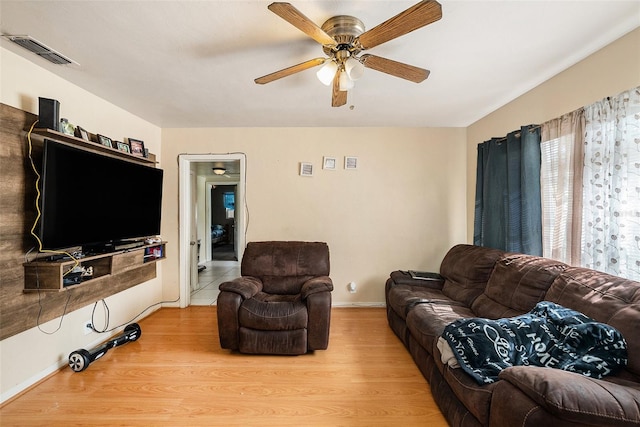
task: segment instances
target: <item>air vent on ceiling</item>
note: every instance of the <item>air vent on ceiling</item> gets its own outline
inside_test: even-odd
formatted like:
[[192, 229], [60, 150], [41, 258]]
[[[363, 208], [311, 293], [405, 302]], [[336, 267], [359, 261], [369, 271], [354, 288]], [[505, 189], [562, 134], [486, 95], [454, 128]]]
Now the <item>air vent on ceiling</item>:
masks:
[[36, 54], [49, 61], [55, 64], [62, 65], [73, 64], [77, 64], [77, 63], [43, 44], [30, 36], [12, 36], [2, 35], [7, 39]]

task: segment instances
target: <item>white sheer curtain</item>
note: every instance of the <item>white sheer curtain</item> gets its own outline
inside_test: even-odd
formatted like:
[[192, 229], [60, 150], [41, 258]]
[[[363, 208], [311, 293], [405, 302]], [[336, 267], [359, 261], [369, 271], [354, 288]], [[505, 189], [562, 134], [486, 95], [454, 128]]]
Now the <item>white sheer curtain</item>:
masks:
[[542, 209], [543, 245], [543, 256], [559, 260], [574, 265], [579, 265], [581, 261], [581, 236], [583, 145], [582, 141], [584, 125], [584, 111], [582, 108], [541, 125], [541, 187]]
[[560, 260], [569, 264], [587, 267], [640, 281], [640, 86], [612, 98], [607, 98], [541, 125], [541, 185], [544, 256]]
[[612, 98], [608, 98], [585, 107], [584, 171], [582, 233], [582, 265], [591, 268], [640, 281], [640, 86]]

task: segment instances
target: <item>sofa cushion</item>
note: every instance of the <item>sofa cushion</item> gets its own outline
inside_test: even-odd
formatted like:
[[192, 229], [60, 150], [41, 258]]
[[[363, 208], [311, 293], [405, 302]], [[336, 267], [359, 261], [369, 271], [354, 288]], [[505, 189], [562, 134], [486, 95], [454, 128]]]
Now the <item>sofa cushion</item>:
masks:
[[238, 316], [240, 326], [252, 329], [268, 331], [273, 331], [303, 329], [307, 328], [308, 318], [307, 306], [304, 302], [289, 296], [285, 296], [273, 295], [259, 292], [255, 297], [244, 301], [241, 305]]
[[579, 311], [596, 320], [610, 325], [620, 331], [627, 342], [628, 350], [628, 362], [627, 369], [635, 375], [640, 375], [640, 340], [638, 339], [640, 328], [640, 282], [637, 282], [584, 268], [572, 267], [565, 270], [554, 282], [547, 293], [545, 299]]
[[468, 306], [482, 293], [493, 270], [495, 263], [504, 253], [500, 250], [470, 245], [462, 244], [452, 247], [445, 256], [441, 264], [440, 270], [440, 274], [446, 278], [443, 288], [443, 293], [450, 298], [463, 303]]
[[443, 332], [445, 327], [452, 322], [461, 318], [470, 317], [474, 316], [472, 311], [467, 307], [457, 301], [449, 300], [449, 302], [443, 300], [438, 302], [424, 303], [417, 305], [408, 313], [406, 318], [407, 326], [411, 334], [418, 343], [428, 351], [432, 352], [438, 338]]
[[433, 301], [451, 301], [450, 298], [446, 297], [441, 290], [409, 285], [396, 285], [391, 288], [387, 295], [387, 302], [396, 314], [405, 320], [409, 311], [414, 308], [417, 304]]
[[519, 254], [507, 254], [496, 262], [493, 272], [483, 293], [473, 303], [471, 307], [478, 317], [494, 319], [518, 316], [531, 310], [539, 302], [543, 300], [547, 290], [558, 275], [569, 266], [561, 262], [531, 255]]

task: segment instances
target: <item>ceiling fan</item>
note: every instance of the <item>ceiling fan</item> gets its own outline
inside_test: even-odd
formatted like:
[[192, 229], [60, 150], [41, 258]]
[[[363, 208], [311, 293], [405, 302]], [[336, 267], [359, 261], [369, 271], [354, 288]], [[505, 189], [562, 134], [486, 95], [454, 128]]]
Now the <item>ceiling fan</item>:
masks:
[[347, 91], [354, 87], [354, 81], [362, 75], [365, 67], [418, 83], [426, 79], [431, 71], [425, 69], [362, 52], [439, 20], [442, 16], [441, 6], [436, 0], [424, 0], [367, 31], [360, 20], [352, 16], [340, 15], [329, 18], [319, 27], [288, 2], [274, 2], [267, 8], [321, 44], [326, 57], [318, 57], [255, 79], [256, 84], [265, 84], [317, 66], [322, 65], [317, 74], [320, 81], [327, 85], [332, 85], [332, 106], [337, 107], [347, 104]]

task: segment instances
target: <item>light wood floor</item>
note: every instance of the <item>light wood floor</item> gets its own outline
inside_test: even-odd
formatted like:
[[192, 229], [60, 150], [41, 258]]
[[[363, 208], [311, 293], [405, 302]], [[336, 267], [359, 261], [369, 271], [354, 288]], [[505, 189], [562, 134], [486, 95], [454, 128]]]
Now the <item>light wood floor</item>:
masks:
[[249, 356], [222, 350], [218, 342], [215, 306], [183, 309], [161, 309], [140, 322], [142, 333], [140, 340], [113, 349], [83, 372], [76, 373], [67, 367], [0, 409], [0, 425], [5, 426], [258, 426], [447, 426], [431, 396], [428, 385], [405, 349], [387, 326], [384, 308], [337, 308], [333, 310], [329, 349], [302, 356]]

